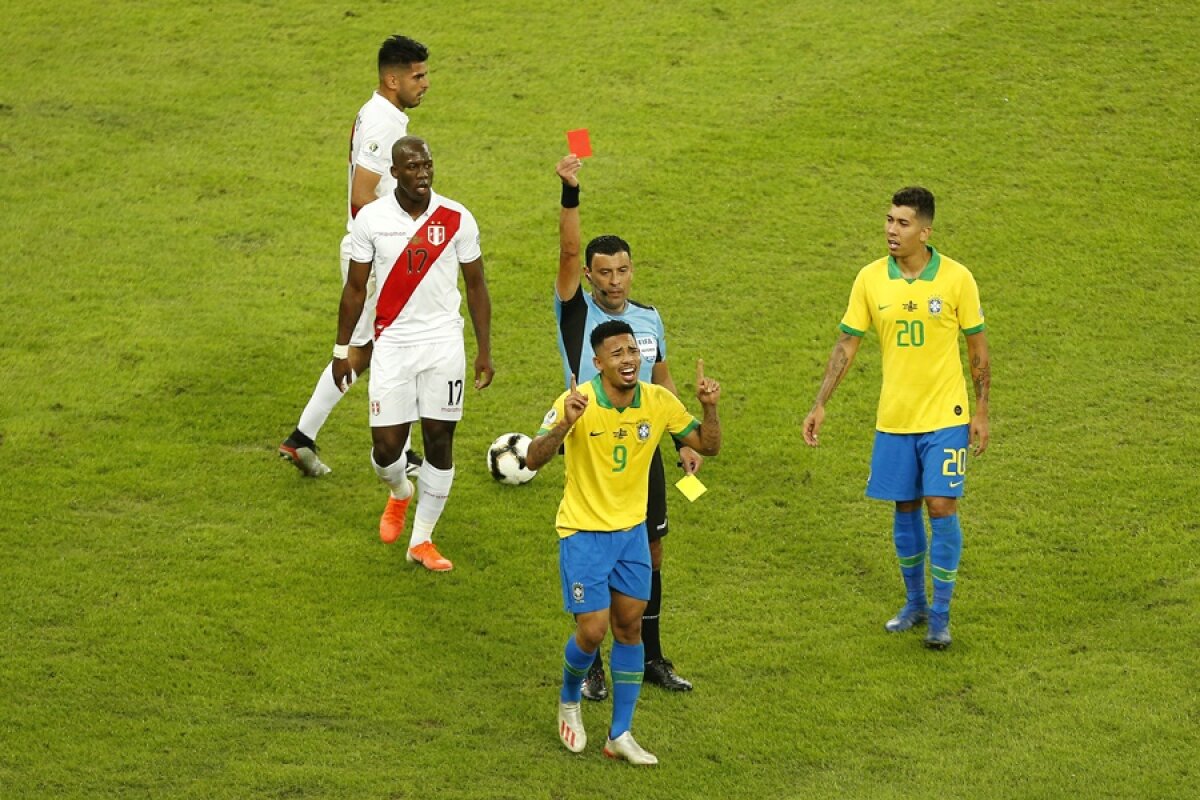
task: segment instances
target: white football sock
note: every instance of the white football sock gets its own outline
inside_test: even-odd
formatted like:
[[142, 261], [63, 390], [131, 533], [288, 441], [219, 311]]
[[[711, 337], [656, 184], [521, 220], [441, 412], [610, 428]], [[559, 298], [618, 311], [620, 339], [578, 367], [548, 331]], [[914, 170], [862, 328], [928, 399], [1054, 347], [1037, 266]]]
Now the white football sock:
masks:
[[413, 489], [412, 485], [405, 473], [407, 464], [406, 457], [402, 454], [398, 460], [386, 467], [379, 466], [374, 459], [374, 448], [371, 452], [371, 463], [375, 471], [382, 481], [389, 487], [391, 496], [401, 500], [411, 496]]
[[409, 547], [414, 547], [431, 539], [433, 530], [444, 509], [453, 481], [455, 470], [453, 466], [447, 470], [436, 469], [426, 460], [420, 467], [417, 477], [419, 489], [413, 529]]
[[[320, 376], [309, 400], [301, 415], [297, 428], [314, 441], [334, 408], [344, 395], [339, 389], [333, 379], [332, 372], [332, 362], [329, 363]], [[357, 377], [351, 371], [351, 384]]]

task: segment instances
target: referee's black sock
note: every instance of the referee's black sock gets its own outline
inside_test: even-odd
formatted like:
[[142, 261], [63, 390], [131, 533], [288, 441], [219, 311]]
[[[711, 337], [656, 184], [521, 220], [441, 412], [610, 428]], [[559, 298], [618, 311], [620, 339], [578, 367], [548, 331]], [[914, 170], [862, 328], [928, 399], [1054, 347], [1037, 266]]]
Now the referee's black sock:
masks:
[[645, 650], [644, 658], [648, 662], [663, 658], [660, 637], [660, 617], [662, 594], [661, 574], [659, 570], [652, 570], [651, 596], [643, 615], [642, 622], [642, 639]]

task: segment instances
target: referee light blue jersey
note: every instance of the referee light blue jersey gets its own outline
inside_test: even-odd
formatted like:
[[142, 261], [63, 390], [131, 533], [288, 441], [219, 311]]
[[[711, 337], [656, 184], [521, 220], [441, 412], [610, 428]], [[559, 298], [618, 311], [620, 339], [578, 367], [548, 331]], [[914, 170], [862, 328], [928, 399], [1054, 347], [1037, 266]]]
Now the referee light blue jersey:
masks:
[[599, 374], [593, 362], [593, 353], [590, 343], [590, 334], [595, 327], [608, 320], [620, 320], [630, 325], [642, 355], [642, 361], [639, 372], [639, 380], [651, 384], [653, 366], [667, 358], [664, 327], [660, 315], [654, 307], [628, 300], [624, 311], [618, 314], [609, 314], [598, 306], [590, 293], [584, 292], [582, 280], [573, 297], [564, 302], [555, 295], [555, 311], [558, 324], [558, 343], [564, 367], [564, 387], [569, 387], [572, 373], [580, 386]]

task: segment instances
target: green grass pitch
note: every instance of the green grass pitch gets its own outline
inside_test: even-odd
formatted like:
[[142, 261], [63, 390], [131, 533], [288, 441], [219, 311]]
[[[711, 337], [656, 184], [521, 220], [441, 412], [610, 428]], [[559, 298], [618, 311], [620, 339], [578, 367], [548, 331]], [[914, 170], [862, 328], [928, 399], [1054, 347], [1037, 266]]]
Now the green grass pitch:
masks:
[[[135, 2], [10, 2], [0, 33], [0, 798], [1180, 798], [1194, 796], [1200, 760], [1200, 520], [1196, 474], [1200, 351], [1196, 15], [1193, 3], [723, 0], [633, 3]], [[663, 763], [649, 772], [565, 751], [554, 737], [555, 699], [569, 620], [559, 608], [553, 516], [562, 486], [561, 461], [519, 489], [495, 484], [483, 468], [486, 445], [505, 430], [533, 431], [562, 384], [550, 302], [557, 250], [557, 161], [570, 128], [589, 127], [596, 154], [584, 167], [583, 233], [619, 232], [633, 244], [636, 296], [663, 310], [675, 379], [692, 410], [695, 359], [723, 384], [724, 451], [700, 473], [711, 490], [694, 505], [672, 497], [663, 642], [696, 692], [674, 697], [647, 686], [634, 723], [639, 738]], [[384, 492], [369, 466], [364, 388], [338, 407], [320, 439], [332, 476], [308, 481], [276, 459], [335, 337], [346, 142], [354, 112], [374, 88], [374, 51], [394, 31], [429, 45], [432, 88], [410, 123], [437, 158], [437, 190], [466, 204], [479, 219], [494, 310], [495, 386], [470, 396], [457, 441], [458, 477], [437, 538], [457, 568], [447, 576], [418, 573], [376, 539]], [[805, 449], [800, 434], [856, 270], [883, 252], [882, 220], [892, 190], [926, 184], [939, 199], [933, 243], [972, 269], [982, 290], [993, 357], [992, 449], [971, 465], [952, 649], [939, 655], [881, 629], [902, 598], [886, 506], [862, 497], [880, 376], [873, 333], [831, 404], [820, 450]], [[606, 725], [609, 704], [584, 708], [594, 739]]]

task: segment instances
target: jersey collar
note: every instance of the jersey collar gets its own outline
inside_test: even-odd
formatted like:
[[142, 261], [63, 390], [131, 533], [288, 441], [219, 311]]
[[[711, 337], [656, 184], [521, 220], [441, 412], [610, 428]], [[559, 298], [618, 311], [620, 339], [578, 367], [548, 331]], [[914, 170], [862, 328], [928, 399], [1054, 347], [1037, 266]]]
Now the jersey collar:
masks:
[[925, 245], [931, 256], [930, 261], [920, 275], [915, 279], [908, 279], [903, 276], [898, 265], [893, 256], [889, 255], [887, 261], [888, 273], [889, 279], [900, 279], [911, 280], [933, 281], [937, 274], [940, 264], [941, 259], [940, 255], [933, 246]]
[[[597, 402], [601, 408], [610, 409], [621, 411], [626, 410], [623, 408], [617, 409], [606, 395], [602, 385], [601, 375], [597, 374], [591, 381]], [[641, 384], [640, 380], [635, 388], [632, 401], [628, 407], [631, 408], [638, 408], [641, 404]]]
[[410, 221], [412, 225], [420, 227], [433, 213], [441, 204], [443, 198], [430, 188], [430, 202], [425, 211], [419, 216], [414, 218], [400, 205], [398, 200], [395, 195], [395, 190], [389, 191], [387, 195], [396, 211], [401, 217], [404, 220]]

